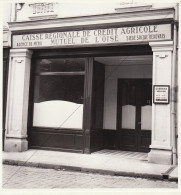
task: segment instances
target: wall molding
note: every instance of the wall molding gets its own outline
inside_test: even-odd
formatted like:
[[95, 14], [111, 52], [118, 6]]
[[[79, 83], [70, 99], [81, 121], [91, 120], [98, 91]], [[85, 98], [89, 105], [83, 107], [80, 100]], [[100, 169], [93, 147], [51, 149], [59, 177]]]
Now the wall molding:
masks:
[[148, 20], [150, 23], [157, 22], [161, 22], [172, 21], [174, 18], [174, 8], [169, 8], [165, 9], [152, 9], [141, 11], [137, 11], [129, 13], [113, 13], [96, 15], [86, 16], [71, 17], [63, 18], [49, 19], [32, 21], [10, 22], [9, 25], [10, 31], [15, 32], [22, 31], [27, 32], [31, 31], [32, 32], [48, 30], [52, 31], [58, 29], [65, 28], [77, 30], [75, 29], [84, 29], [86, 25], [89, 28], [96, 27], [100, 28], [102, 26], [124, 25], [124, 26], [128, 25], [132, 25], [134, 21], [135, 26], [137, 22], [139, 25], [140, 23], [148, 25]]

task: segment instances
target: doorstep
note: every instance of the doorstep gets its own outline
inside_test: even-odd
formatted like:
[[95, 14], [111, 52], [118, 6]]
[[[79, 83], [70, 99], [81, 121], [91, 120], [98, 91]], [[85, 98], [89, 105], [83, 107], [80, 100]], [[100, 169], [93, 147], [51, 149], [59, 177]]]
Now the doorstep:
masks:
[[125, 152], [121, 152], [117, 151], [117, 152], [109, 150], [103, 150], [90, 154], [83, 154], [53, 151], [37, 150], [31, 149], [24, 152], [3, 152], [3, 164], [17, 165], [22, 166], [29, 166], [43, 168], [61, 169], [85, 172], [114, 175], [134, 177], [148, 178], [159, 179], [169, 179], [172, 181], [178, 181], [178, 175], [177, 168], [170, 165], [157, 164], [149, 163], [145, 157], [145, 153]]

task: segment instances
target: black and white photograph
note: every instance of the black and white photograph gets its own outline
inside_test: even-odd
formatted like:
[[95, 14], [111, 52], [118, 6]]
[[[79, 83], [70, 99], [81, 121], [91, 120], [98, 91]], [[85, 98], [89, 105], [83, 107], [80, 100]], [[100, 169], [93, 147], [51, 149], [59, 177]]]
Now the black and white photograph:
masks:
[[169, 194], [173, 194], [179, 190], [179, 155], [181, 123], [179, 119], [181, 115], [181, 68], [179, 64], [179, 16], [181, 7], [179, 1], [170, 1], [112, 0], [84, 1], [78, 0], [20, 1], [1, 1], [2, 50], [2, 174], [2, 191], [31, 189], [36, 190], [78, 190], [114, 190], [134, 190], [145, 189], [157, 191], [168, 190]]

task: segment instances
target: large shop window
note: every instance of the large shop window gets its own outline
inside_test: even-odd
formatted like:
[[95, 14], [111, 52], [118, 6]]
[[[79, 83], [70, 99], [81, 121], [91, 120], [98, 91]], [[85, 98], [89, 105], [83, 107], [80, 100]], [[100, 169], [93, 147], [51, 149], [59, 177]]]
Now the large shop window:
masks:
[[35, 72], [34, 79], [35, 77], [34, 88], [34, 98], [33, 121], [33, 126], [43, 127], [64, 128], [78, 129], [82, 129], [83, 121], [83, 110], [84, 88], [85, 59], [81, 58], [64, 58], [62, 59], [38, 59], [35, 64]]

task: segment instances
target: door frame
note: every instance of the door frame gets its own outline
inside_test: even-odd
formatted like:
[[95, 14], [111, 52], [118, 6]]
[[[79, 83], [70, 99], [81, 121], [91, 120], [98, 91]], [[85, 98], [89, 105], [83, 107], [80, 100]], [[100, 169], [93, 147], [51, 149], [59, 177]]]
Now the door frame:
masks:
[[[116, 149], [121, 150], [125, 150], [141, 152], [149, 152], [150, 150], [149, 146], [151, 143], [151, 130], [142, 130], [141, 127], [141, 113], [142, 89], [144, 81], [152, 82], [152, 79], [150, 78], [119, 78], [117, 82], [117, 111], [116, 130]], [[139, 102], [136, 105], [136, 110], [135, 125], [135, 129], [133, 130], [125, 129], [121, 129], [122, 120], [122, 116], [121, 109], [118, 108], [121, 106], [121, 94], [120, 90], [121, 82], [122, 81], [125, 80], [131, 80], [137, 82], [136, 87], [136, 91], [139, 86], [140, 88], [139, 90], [134, 93], [136, 93], [135, 97], [138, 98], [139, 98]], [[132, 134], [133, 138], [134, 136], [135, 145], [125, 146], [123, 145], [123, 141], [124, 133], [128, 136]], [[148, 142], [148, 145], [146, 146], [141, 144], [142, 142], [146, 142], [144, 141]]]

